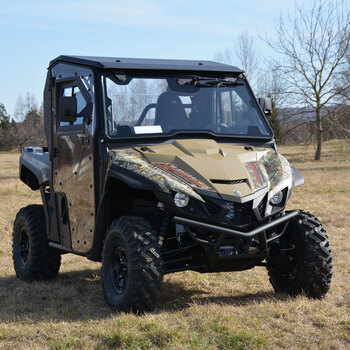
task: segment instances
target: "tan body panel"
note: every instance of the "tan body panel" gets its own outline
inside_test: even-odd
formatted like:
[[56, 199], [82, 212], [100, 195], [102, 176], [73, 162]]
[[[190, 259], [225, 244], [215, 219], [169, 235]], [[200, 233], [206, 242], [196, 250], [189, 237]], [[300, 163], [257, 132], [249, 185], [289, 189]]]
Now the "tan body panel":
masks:
[[[148, 161], [154, 164], [161, 163], [167, 163], [172, 164], [191, 174], [220, 194], [229, 195], [238, 195], [233, 192], [238, 189], [241, 193], [239, 197], [247, 196], [257, 190], [243, 162], [253, 162], [257, 161], [257, 152], [254, 148], [250, 147], [246, 149], [244, 146], [229, 144], [218, 143], [214, 140], [198, 139], [187, 139], [185, 140], [176, 140], [170, 143], [152, 146], [148, 146], [146, 150], [137, 149], [145, 156]], [[246, 180], [246, 183], [234, 184], [220, 184], [214, 183], [210, 180], [222, 180], [226, 181], [239, 180]]]

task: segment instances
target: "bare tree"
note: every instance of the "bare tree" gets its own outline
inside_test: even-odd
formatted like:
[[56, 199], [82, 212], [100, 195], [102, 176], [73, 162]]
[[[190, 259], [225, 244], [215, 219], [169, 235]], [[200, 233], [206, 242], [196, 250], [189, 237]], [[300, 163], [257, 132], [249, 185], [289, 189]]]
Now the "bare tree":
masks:
[[339, 83], [338, 88], [340, 93], [340, 97], [341, 103], [345, 104], [350, 105], [350, 49], [349, 51], [346, 60], [346, 64], [343, 70], [340, 75]]
[[16, 104], [14, 110], [14, 118], [15, 118], [17, 122], [21, 122], [24, 120], [26, 112], [25, 109], [25, 105], [23, 100], [22, 95], [18, 95], [20, 96], [17, 98]]
[[251, 84], [255, 85], [259, 65], [258, 61], [258, 57], [254, 41], [254, 37], [246, 31], [240, 33], [237, 38], [233, 43], [231, 47], [227, 47], [223, 50], [218, 52], [214, 55], [214, 59], [220, 62], [238, 66], [243, 69], [246, 75], [249, 79]]
[[41, 106], [39, 110], [36, 106], [31, 106], [30, 110], [26, 114], [23, 122], [19, 122], [16, 126], [17, 132], [15, 138], [15, 143], [18, 148], [22, 150], [24, 146], [43, 145], [46, 143], [45, 133], [44, 128], [44, 124], [43, 107]]
[[256, 78], [256, 94], [259, 96], [270, 96], [275, 102], [277, 108], [283, 107], [283, 103], [286, 94], [283, 77], [278, 65], [276, 67], [276, 62], [270, 60], [265, 62], [264, 66], [259, 70], [260, 74]]
[[12, 142], [14, 148], [16, 146], [20, 149], [27, 145], [43, 145], [45, 142], [44, 126], [43, 111], [43, 105], [39, 109], [35, 96], [27, 92], [24, 100], [20, 94], [18, 98], [15, 106], [14, 113], [15, 118], [17, 121], [15, 131], [12, 136]]
[[235, 48], [235, 54], [238, 59], [238, 61], [245, 72], [251, 81], [255, 81], [257, 75], [258, 67], [258, 60], [253, 36], [246, 31], [241, 33], [240, 33], [237, 39], [237, 45]]
[[307, 107], [308, 113], [306, 123], [312, 123], [316, 136], [317, 144], [315, 156], [315, 160], [319, 160], [321, 156], [323, 134], [325, 130], [325, 121], [330, 119], [329, 110], [343, 90], [349, 89], [349, 85], [340, 87], [337, 83], [339, 76], [346, 62], [346, 56], [350, 48], [350, 14], [348, 2], [341, 0], [315, 0], [311, 7], [296, 5], [294, 16], [286, 15], [281, 15], [276, 27], [277, 33], [277, 38], [274, 42], [270, 42], [270, 46], [282, 57], [283, 62], [280, 66], [284, 76], [288, 92], [294, 99], [289, 101], [294, 107], [301, 106]]
[[33, 109], [38, 109], [37, 102], [37, 101], [34, 95], [30, 94], [28, 91], [25, 97], [25, 101], [24, 105], [26, 113], [27, 114]]
[[33, 109], [38, 109], [37, 104], [37, 102], [35, 96], [30, 94], [31, 93], [27, 92], [24, 101], [22, 95], [20, 95], [17, 99], [16, 104], [14, 110], [14, 117], [17, 121], [18, 122], [23, 122], [25, 118], [29, 111]]
[[336, 133], [341, 135], [345, 138], [349, 138], [350, 134], [350, 51], [347, 56], [347, 60], [346, 65], [340, 75], [339, 79], [338, 88], [340, 93], [339, 96], [339, 102], [337, 108], [330, 111], [329, 110], [332, 121], [334, 121]]

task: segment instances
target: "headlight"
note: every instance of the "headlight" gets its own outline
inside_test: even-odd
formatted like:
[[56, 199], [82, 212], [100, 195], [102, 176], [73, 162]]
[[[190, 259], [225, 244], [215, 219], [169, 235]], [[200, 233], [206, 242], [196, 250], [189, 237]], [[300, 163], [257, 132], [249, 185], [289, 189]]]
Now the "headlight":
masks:
[[176, 206], [182, 208], [187, 206], [189, 202], [189, 196], [186, 194], [182, 194], [184, 193], [177, 192], [174, 197], [174, 201]]
[[273, 205], [278, 205], [282, 202], [283, 198], [283, 191], [280, 191], [278, 192], [271, 198], [270, 203]]

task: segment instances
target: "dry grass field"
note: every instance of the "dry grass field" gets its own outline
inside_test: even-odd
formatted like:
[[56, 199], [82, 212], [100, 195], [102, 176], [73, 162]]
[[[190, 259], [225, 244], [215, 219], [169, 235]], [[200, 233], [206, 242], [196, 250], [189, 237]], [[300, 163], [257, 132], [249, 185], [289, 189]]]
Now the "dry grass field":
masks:
[[32, 191], [18, 180], [18, 154], [0, 153], [0, 349], [227, 349], [350, 349], [350, 143], [333, 141], [325, 144], [323, 160], [317, 162], [313, 161], [313, 147], [299, 146], [280, 147], [280, 151], [294, 165], [300, 169], [305, 178], [305, 185], [295, 190], [289, 204], [289, 208], [301, 208], [311, 211], [320, 218], [327, 230], [334, 255], [334, 274], [331, 290], [323, 300], [309, 300], [304, 297], [291, 298], [275, 294], [269, 282], [265, 268], [259, 267], [243, 272], [200, 275], [194, 272], [184, 272], [165, 276], [161, 301], [155, 312], [140, 316], [114, 313], [106, 306], [102, 292], [100, 277], [100, 264], [69, 254], [63, 256], [63, 261], [58, 279], [50, 282], [25, 283], [15, 277], [12, 265], [11, 248], [12, 225], [17, 211], [29, 203], [40, 203], [39, 193]]

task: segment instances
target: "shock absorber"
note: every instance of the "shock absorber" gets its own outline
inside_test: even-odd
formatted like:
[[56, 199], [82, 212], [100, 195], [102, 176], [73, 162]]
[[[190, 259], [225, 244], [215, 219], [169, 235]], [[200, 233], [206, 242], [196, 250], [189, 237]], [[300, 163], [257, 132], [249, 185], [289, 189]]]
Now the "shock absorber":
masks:
[[160, 224], [158, 232], [159, 232], [159, 239], [158, 244], [160, 248], [163, 245], [164, 237], [166, 234], [168, 230], [170, 221], [170, 215], [168, 211], [167, 209], [166, 211], [164, 204], [159, 202], [158, 207], [161, 211], [163, 211], [162, 219]]

